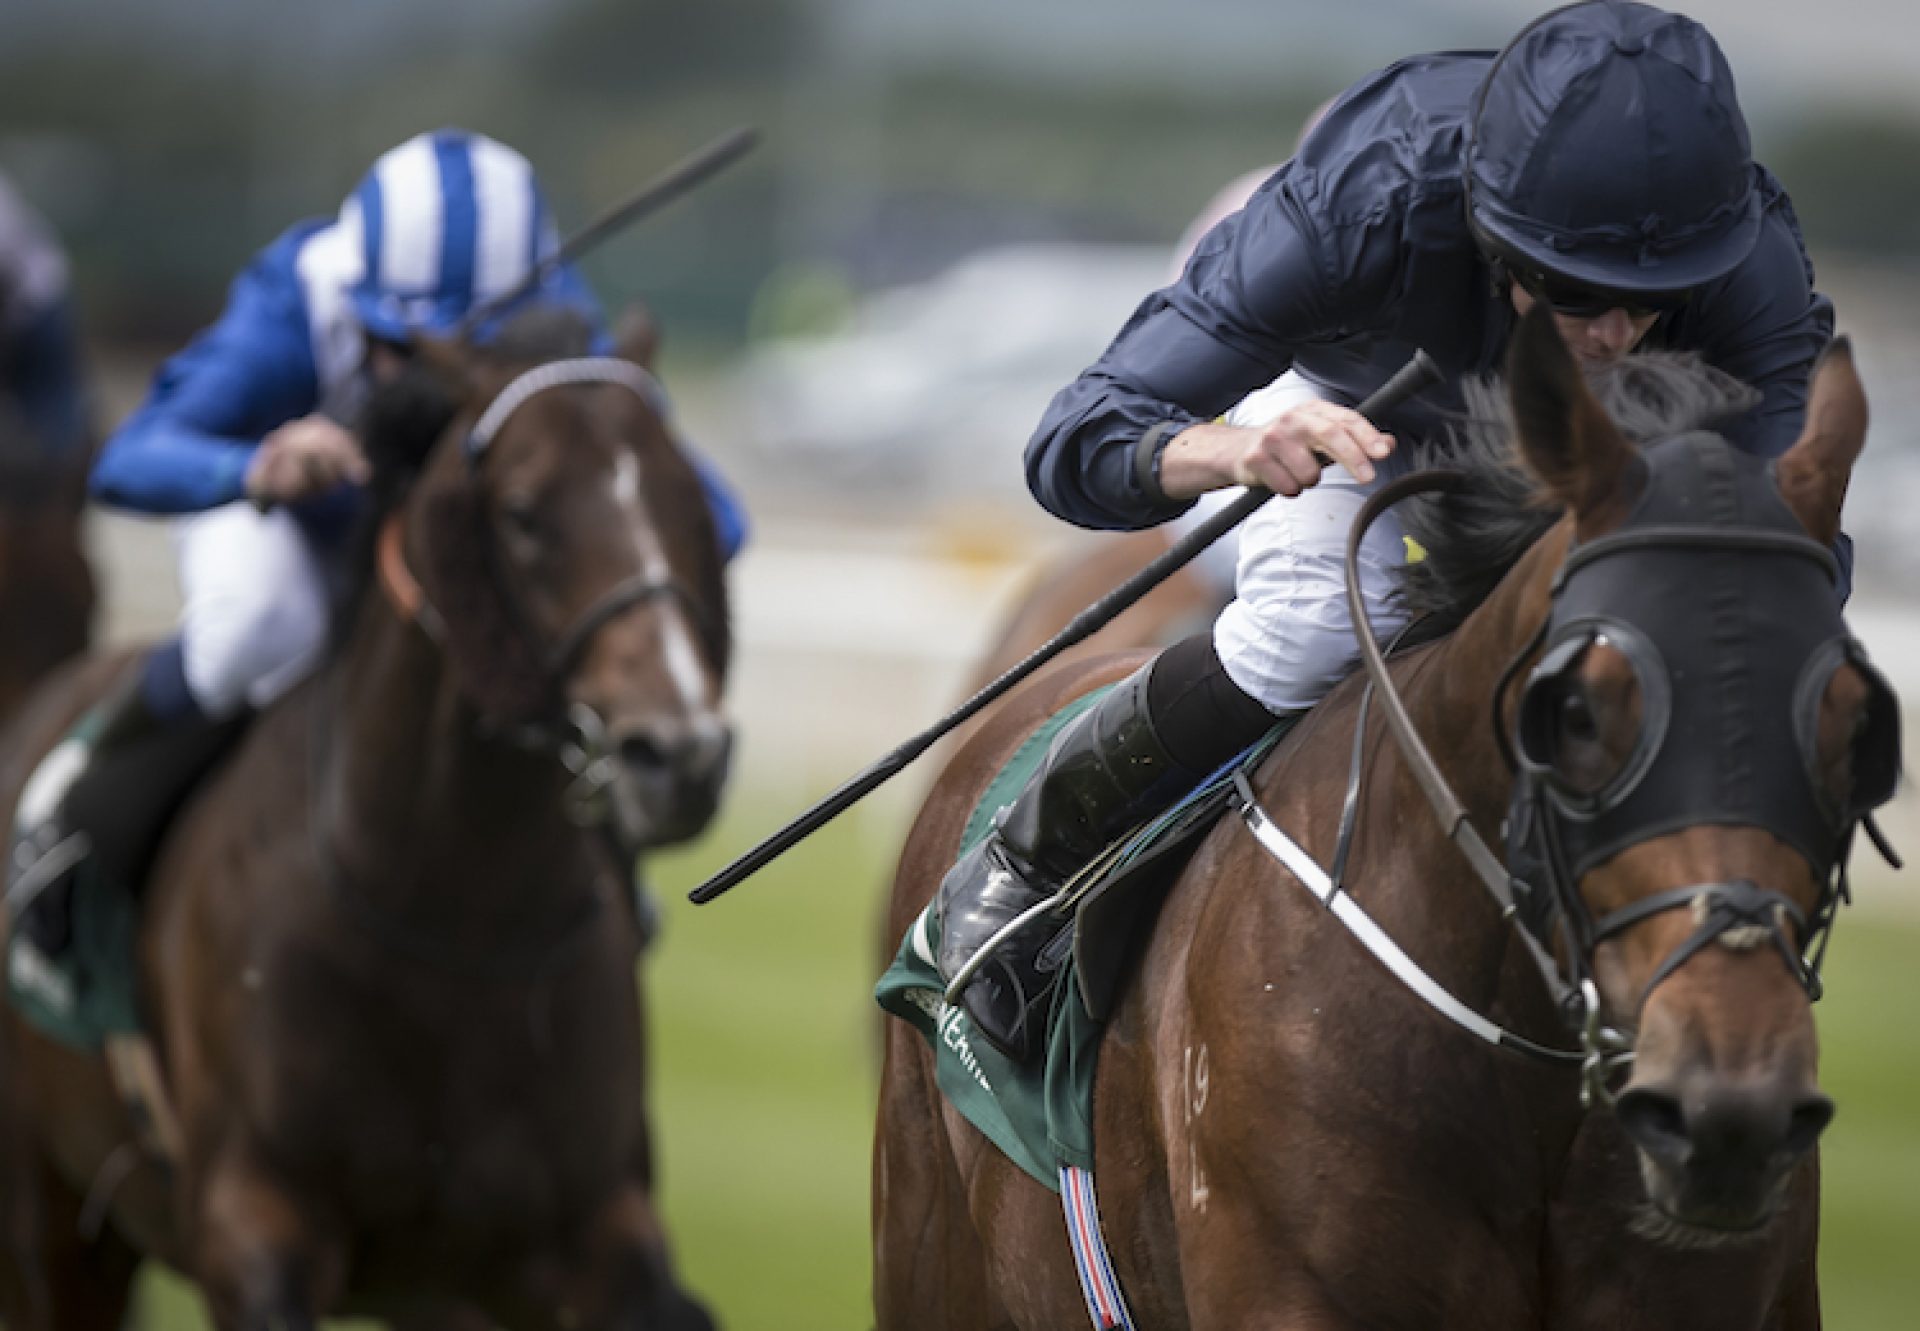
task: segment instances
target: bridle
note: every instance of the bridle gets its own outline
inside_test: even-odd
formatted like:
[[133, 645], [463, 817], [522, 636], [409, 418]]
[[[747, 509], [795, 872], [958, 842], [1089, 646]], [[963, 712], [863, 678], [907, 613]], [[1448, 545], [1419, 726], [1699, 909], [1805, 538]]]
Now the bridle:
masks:
[[[1525, 736], [1508, 734], [1506, 701], [1527, 662], [1538, 660], [1522, 687], [1518, 715], [1524, 727], [1529, 702], [1573, 666], [1584, 648], [1608, 636], [1623, 642], [1643, 681], [1656, 678], [1636, 627], [1603, 615], [1573, 615], [1593, 582], [1592, 572], [1632, 554], [1669, 556], [1678, 551], [1761, 554], [1833, 576], [1833, 557], [1823, 546], [1798, 533], [1754, 527], [1664, 523], [1632, 526], [1574, 548], [1554, 577], [1550, 613], [1494, 684], [1493, 713], [1499, 744], [1517, 773], [1507, 832], [1512, 870], [1481, 838], [1415, 727], [1393, 681], [1360, 594], [1358, 551], [1369, 526], [1411, 495], [1464, 490], [1469, 480], [1456, 471], [1425, 471], [1376, 491], [1358, 516], [1349, 537], [1345, 570], [1348, 599], [1370, 693], [1378, 697], [1391, 734], [1444, 828], [1522, 943], [1556, 1007], [1580, 1036], [1579, 1054], [1537, 1045], [1474, 1015], [1435, 1006], [1485, 1039], [1547, 1063], [1581, 1063], [1583, 1104], [1612, 1101], [1610, 1080], [1633, 1056], [1633, 1037], [1606, 1019], [1592, 968], [1594, 948], [1657, 916], [1682, 908], [1693, 912], [1695, 930], [1659, 963], [1641, 999], [1716, 939], [1739, 948], [1770, 941], [1812, 999], [1820, 997], [1819, 969], [1839, 906], [1849, 898], [1845, 864], [1855, 828], [1864, 825], [1878, 850], [1899, 863], [1870, 817], [1870, 809], [1889, 796], [1897, 771], [1897, 702], [1851, 638], [1823, 645], [1797, 664], [1795, 736], [1805, 745], [1807, 709], [1816, 715], [1824, 684], [1843, 663], [1862, 668], [1874, 698], [1871, 724], [1893, 748], [1868, 778], [1871, 788], [1844, 810], [1826, 810], [1824, 846], [1805, 847], [1822, 888], [1811, 918], [1784, 894], [1746, 881], [1698, 883], [1658, 892], [1594, 919], [1578, 889], [1581, 873], [1625, 845], [1673, 829], [1628, 827], [1597, 839], [1568, 833], [1582, 819], [1606, 829], [1606, 815], [1640, 815], [1633, 798], [1664, 761], [1665, 717], [1659, 718], [1648, 755], [1636, 753], [1591, 808], [1580, 808]], [[1275, 840], [1255, 805], [1246, 811], [1256, 835]], [[1324, 900], [1339, 893], [1338, 863]], [[1542, 851], [1529, 862], [1522, 848]]]
[[[663, 566], [623, 578], [596, 596], [547, 647], [531, 641], [556, 701], [553, 715], [533, 720], [479, 717], [483, 730], [520, 749], [552, 755], [572, 778], [563, 796], [567, 820], [604, 838], [623, 874], [630, 872], [631, 850], [623, 841], [611, 792], [620, 772], [621, 759], [603, 719], [589, 705], [562, 703], [564, 678], [600, 629], [628, 608], [654, 598], [678, 601], [712, 649], [715, 626], [688, 586]], [[591, 899], [548, 934], [502, 952], [461, 952], [394, 919], [381, 904], [348, 881], [345, 868], [328, 849], [315, 816], [316, 852], [341, 907], [369, 934], [404, 957], [456, 973], [490, 979], [515, 978], [540, 971], [598, 919], [599, 900]], [[461, 444], [470, 480], [476, 479], [501, 428], [532, 397], [563, 386], [610, 384], [628, 387], [664, 422], [672, 419], [664, 389], [644, 367], [616, 357], [588, 357], [553, 361], [527, 370], [510, 381], [480, 415]], [[447, 623], [410, 568], [405, 553], [406, 509], [404, 503], [387, 516], [376, 538], [376, 576], [388, 601], [402, 618], [414, 624], [444, 652], [448, 644]], [[491, 558], [491, 575], [512, 609], [517, 630], [532, 637], [518, 590]], [[323, 709], [315, 709], [317, 732], [312, 747], [316, 769], [323, 766], [328, 745]]]
[[[560, 387], [585, 384], [617, 384], [632, 390], [663, 424], [672, 420], [671, 406], [663, 387], [649, 371], [634, 362], [614, 357], [586, 357], [554, 361], [531, 368], [510, 381], [481, 414], [463, 444], [470, 472], [477, 475], [484, 466], [495, 437], [521, 407], [533, 397]], [[663, 565], [622, 579], [594, 598], [544, 653], [544, 667], [557, 685], [574, 665], [598, 630], [632, 605], [660, 597], [676, 601], [694, 624], [709, 648], [714, 647], [715, 625], [690, 588]], [[502, 590], [517, 601], [518, 595], [510, 580], [503, 579]]]
[[[490, 730], [522, 747], [553, 752], [577, 779], [568, 796], [569, 813], [585, 826], [607, 817], [606, 794], [618, 770], [618, 761], [603, 720], [586, 705], [564, 703], [564, 679], [601, 629], [631, 607], [655, 599], [672, 600], [683, 610], [710, 652], [717, 651], [717, 626], [692, 589], [663, 562], [623, 578], [596, 595], [550, 643], [535, 642], [522, 591], [489, 550], [490, 574], [512, 612], [512, 622], [540, 663], [552, 704], [549, 716], [535, 718], [482, 718]], [[508, 382], [481, 413], [461, 443], [470, 477], [478, 478], [500, 431], [530, 399], [565, 386], [613, 384], [630, 389], [663, 423], [672, 419], [666, 391], [652, 374], [636, 363], [615, 357], [584, 357], [551, 361], [526, 370]], [[390, 514], [378, 538], [377, 562], [381, 582], [396, 609], [444, 647], [445, 621], [407, 565], [404, 548], [405, 508]]]

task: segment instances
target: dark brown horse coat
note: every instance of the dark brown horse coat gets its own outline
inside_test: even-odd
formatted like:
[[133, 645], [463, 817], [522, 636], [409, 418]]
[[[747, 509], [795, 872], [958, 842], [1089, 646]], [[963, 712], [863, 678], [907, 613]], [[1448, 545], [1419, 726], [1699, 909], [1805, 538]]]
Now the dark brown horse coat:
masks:
[[[619, 384], [567, 387], [536, 396], [512, 416], [475, 470], [461, 457], [462, 430], [522, 365], [463, 364], [423, 464], [417, 451], [387, 492], [404, 539], [323, 672], [265, 715], [179, 818], [150, 880], [140, 959], [144, 996], [182, 1132], [173, 1176], [138, 1148], [99, 1059], [56, 1047], [9, 1020], [5, 1064], [6, 1321], [11, 1328], [117, 1328], [135, 1253], [157, 1254], [199, 1279], [222, 1329], [311, 1327], [320, 1315], [362, 1308], [406, 1325], [697, 1329], [710, 1323], [673, 1282], [657, 1212], [646, 1116], [643, 1025], [633, 980], [639, 937], [624, 857], [569, 815], [573, 779], [551, 743], [480, 721], [471, 684], [503, 660], [554, 643], [607, 588], [639, 570], [671, 575], [679, 590], [634, 601], [599, 625], [544, 685], [599, 714], [634, 802], [655, 827], [683, 836], [711, 814], [725, 749], [716, 710], [727, 645], [719, 556], [698, 481], [649, 403]], [[6, 742], [0, 806], [8, 809], [33, 761], [113, 673], [99, 662], [44, 692]], [[430, 633], [405, 604], [412, 577], [450, 622]], [[472, 615], [492, 597], [498, 604], [491, 653], [476, 661]], [[479, 519], [464, 535], [424, 518], [441, 500]], [[451, 585], [463, 566], [478, 584]]]
[[38, 680], [88, 647], [96, 588], [82, 543], [82, 518], [88, 458], [46, 458], [22, 435], [0, 443], [0, 719], [12, 714]]
[[[1101, 1050], [1095, 1105], [1098, 1199], [1121, 1286], [1142, 1329], [1402, 1331], [1481, 1328], [1726, 1331], [1817, 1327], [1817, 1166], [1810, 1157], [1791, 1174], [1772, 1222], [1752, 1235], [1713, 1235], [1668, 1222], [1649, 1206], [1641, 1161], [1613, 1114], [1580, 1111], [1575, 1076], [1491, 1049], [1440, 1019], [1390, 977], [1232, 818], [1212, 832], [1172, 892]], [[926, 1043], [903, 1022], [888, 1021], [873, 1175], [876, 1310], [882, 1331], [1087, 1326], [1056, 1197], [997, 1152], [939, 1096]], [[1492, 679], [1544, 619], [1548, 588], [1577, 524], [1584, 538], [1616, 520], [1626, 466], [1570, 379], [1572, 364], [1535, 319], [1523, 334], [1535, 345], [1515, 373], [1529, 462], [1569, 512], [1451, 638], [1401, 658], [1392, 670], [1419, 730], [1481, 829], [1499, 829], [1510, 789], [1489, 713]], [[1370, 733], [1361, 819], [1347, 879], [1362, 906], [1454, 995], [1495, 1020], [1554, 1044], [1567, 1039], [1521, 946], [1441, 831], [1399, 752], [1377, 724]], [[1641, 1079], [1686, 1059], [1712, 1074], [1811, 1085], [1813, 1034], [1806, 996], [1773, 954], [1727, 947], [1698, 953], [1641, 1012]], [[1071, 697], [1138, 664], [1132, 659], [1070, 666], [1017, 692], [955, 757], [931, 795], [903, 853], [888, 923], [897, 940], [938, 885], [977, 797], [1023, 736]], [[1359, 692], [1350, 679], [1301, 724], [1257, 776], [1263, 807], [1323, 865], [1332, 858]], [[1586, 892], [1619, 890], [1628, 869], [1666, 882], [1748, 877], [1813, 904], [1811, 872], [1784, 844], [1755, 829], [1696, 828], [1642, 845], [1592, 874]], [[1814, 397], [1808, 437], [1781, 466], [1783, 488], [1813, 535], [1830, 540], [1865, 416], [1850, 362], [1835, 357]], [[1654, 919], [1599, 957], [1610, 1004], [1628, 1013], [1650, 970], [1692, 927], [1681, 912]], [[1851, 724], [1845, 699], [1828, 698], [1821, 726]]]

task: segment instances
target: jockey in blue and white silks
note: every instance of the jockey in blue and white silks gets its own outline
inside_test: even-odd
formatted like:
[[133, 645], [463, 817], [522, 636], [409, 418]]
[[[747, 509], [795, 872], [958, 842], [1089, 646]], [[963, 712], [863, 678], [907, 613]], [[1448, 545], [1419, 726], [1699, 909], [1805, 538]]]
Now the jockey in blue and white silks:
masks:
[[[49, 954], [66, 945], [65, 871], [34, 877], [32, 866], [58, 850], [57, 865], [80, 861], [106, 839], [106, 829], [78, 827], [72, 808], [99, 802], [72, 793], [109, 778], [106, 758], [125, 745], [192, 735], [272, 702], [312, 669], [325, 644], [332, 574], [369, 472], [357, 440], [343, 424], [373, 379], [397, 372], [415, 335], [452, 335], [470, 311], [517, 288], [558, 243], [556, 228], [530, 164], [514, 150], [478, 134], [449, 128], [412, 138], [379, 158], [333, 218], [299, 222], [260, 252], [234, 282], [221, 317], [160, 368], [145, 402], [108, 440], [92, 474], [92, 494], [104, 504], [173, 518], [183, 604], [178, 635], [145, 654], [136, 671], [45, 759], [24, 791], [17, 814], [9, 898], [19, 935]], [[610, 345], [598, 307], [576, 271], [562, 265], [524, 299], [574, 308], [589, 321], [603, 350]], [[728, 558], [746, 539], [745, 512], [712, 468], [697, 461]], [[182, 769], [194, 765], [195, 745], [184, 737], [175, 744]]]

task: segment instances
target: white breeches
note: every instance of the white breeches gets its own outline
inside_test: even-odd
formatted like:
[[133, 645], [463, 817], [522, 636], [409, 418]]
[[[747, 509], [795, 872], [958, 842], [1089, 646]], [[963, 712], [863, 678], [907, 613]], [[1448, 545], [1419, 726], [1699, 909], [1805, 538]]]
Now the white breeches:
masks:
[[283, 509], [262, 514], [242, 501], [176, 521], [173, 527], [183, 605], [180, 623], [184, 674], [189, 689], [201, 709], [213, 718], [231, 715], [245, 705], [265, 707], [313, 669], [324, 649], [329, 619], [326, 567], [296, 520]]
[[[1227, 673], [1237, 686], [1276, 713], [1309, 709], [1359, 661], [1345, 594], [1344, 561], [1349, 529], [1372, 491], [1408, 471], [1402, 447], [1376, 465], [1376, 481], [1362, 485], [1340, 466], [1325, 469], [1318, 484], [1294, 498], [1277, 497], [1258, 510], [1241, 528], [1235, 598], [1216, 622], [1213, 641]], [[1374, 523], [1360, 551], [1361, 590], [1370, 620], [1383, 641], [1407, 619], [1396, 594], [1395, 572], [1406, 560], [1405, 542], [1399, 521], [1390, 512]], [[1319, 395], [1311, 384], [1291, 372], [1245, 399], [1227, 418], [1236, 425], [1264, 424], [1292, 406]]]

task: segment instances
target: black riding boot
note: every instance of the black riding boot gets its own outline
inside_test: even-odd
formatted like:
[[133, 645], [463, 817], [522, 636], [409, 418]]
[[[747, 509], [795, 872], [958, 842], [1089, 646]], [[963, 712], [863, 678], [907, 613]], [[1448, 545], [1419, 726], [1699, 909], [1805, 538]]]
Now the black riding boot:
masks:
[[76, 875], [91, 872], [133, 892], [171, 818], [195, 781], [225, 749], [244, 723], [240, 718], [215, 721], [191, 711], [165, 717], [155, 712], [142, 685], [143, 669], [137, 662], [37, 766], [18, 801], [7, 869], [7, 904], [13, 936], [51, 960], [64, 955], [72, 936], [71, 897]]
[[[935, 900], [941, 931], [937, 964], [942, 977], [950, 981], [1001, 928], [1056, 894], [1066, 880], [1123, 835], [1172, 804], [1228, 759], [1256, 740], [1275, 722], [1271, 714], [1232, 685], [1214, 656], [1209, 633], [1174, 646], [1124, 680], [1057, 734], [1041, 766], [987, 836], [948, 873]], [[1039, 971], [1039, 954], [1058, 928], [1024, 928], [995, 948], [961, 992], [962, 1004], [986, 1038], [1008, 1055], [1023, 1061], [1037, 1049], [1051, 977]]]

